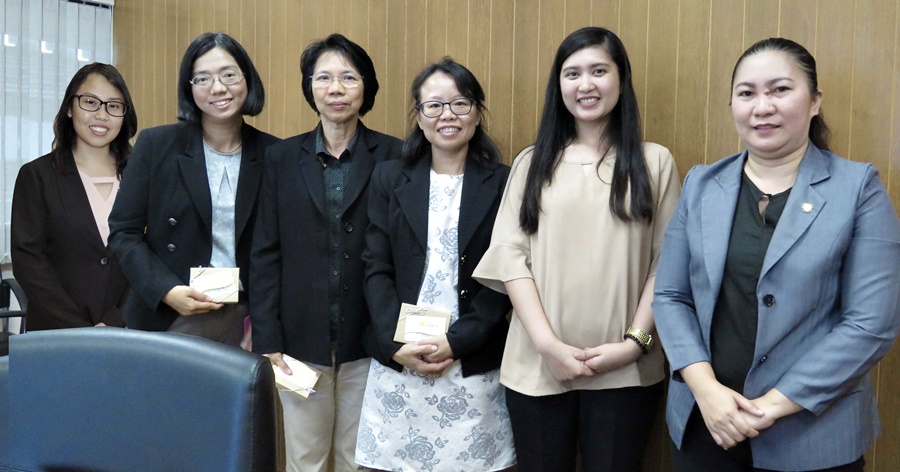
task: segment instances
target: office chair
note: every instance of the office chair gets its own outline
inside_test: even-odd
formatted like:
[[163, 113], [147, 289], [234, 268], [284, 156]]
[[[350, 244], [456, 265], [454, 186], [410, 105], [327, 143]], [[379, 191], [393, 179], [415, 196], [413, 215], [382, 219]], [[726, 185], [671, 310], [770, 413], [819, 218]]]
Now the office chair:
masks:
[[[4, 356], [8, 354], [9, 347], [8, 342], [10, 334], [20, 334], [25, 333], [26, 323], [25, 315], [27, 307], [27, 299], [23, 291], [14, 278], [0, 280], [0, 356]], [[21, 318], [17, 333], [10, 332], [9, 322], [9, 318]], [[10, 310], [12, 295], [18, 301], [20, 309], [16, 310]]]
[[11, 337], [9, 363], [8, 466], [15, 470], [139, 471], [274, 471], [276, 467], [276, 394], [272, 368], [266, 358], [198, 337], [172, 333], [154, 333], [116, 328], [78, 328], [31, 332]]

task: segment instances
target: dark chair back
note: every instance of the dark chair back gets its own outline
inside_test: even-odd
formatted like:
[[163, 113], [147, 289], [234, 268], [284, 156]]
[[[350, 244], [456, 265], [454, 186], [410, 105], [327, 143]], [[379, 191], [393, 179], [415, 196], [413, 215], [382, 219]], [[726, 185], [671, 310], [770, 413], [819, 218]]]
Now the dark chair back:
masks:
[[116, 328], [78, 328], [24, 333], [10, 338], [9, 399], [9, 465], [26, 470], [153, 471], [274, 471], [276, 466], [275, 413], [275, 388], [272, 369], [266, 358], [202, 338], [178, 334], [145, 332]]
[[[0, 280], [0, 356], [4, 356], [8, 354], [8, 342], [10, 334], [19, 334], [24, 333], [26, 329], [26, 320], [25, 316], [27, 307], [27, 299], [19, 284], [12, 278]], [[16, 333], [9, 330], [9, 318], [20, 318], [19, 328]], [[14, 295], [19, 304], [19, 310], [10, 310], [12, 296]]]

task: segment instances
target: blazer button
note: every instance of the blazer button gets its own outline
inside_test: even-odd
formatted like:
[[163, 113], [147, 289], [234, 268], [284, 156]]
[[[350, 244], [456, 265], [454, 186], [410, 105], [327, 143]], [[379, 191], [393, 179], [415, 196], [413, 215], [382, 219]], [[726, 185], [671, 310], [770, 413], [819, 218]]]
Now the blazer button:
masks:
[[775, 297], [771, 294], [766, 294], [763, 298], [763, 302], [767, 307], [771, 307], [775, 302]]
[[466, 299], [468, 294], [468, 290], [464, 289], [460, 291], [459, 299]]
[[108, 264], [109, 260], [108, 257], [102, 257], [99, 262], [100, 262], [100, 264], [104, 266]]
[[343, 252], [343, 258], [345, 259], [349, 259], [349, 254], [345, 252], [344, 254]]
[[176, 249], [176, 245], [171, 243], [166, 246], [166, 247], [169, 252], [174, 252]]
[[344, 227], [345, 232], [350, 233], [353, 231], [353, 227], [352, 223], [346, 223]]
[[759, 360], [759, 364], [762, 364], [766, 362], [767, 358], [767, 356], [762, 356]]
[[173, 218], [169, 218], [168, 221], [168, 222], [170, 225], [171, 226], [176, 226], [177, 224], [177, 220]]

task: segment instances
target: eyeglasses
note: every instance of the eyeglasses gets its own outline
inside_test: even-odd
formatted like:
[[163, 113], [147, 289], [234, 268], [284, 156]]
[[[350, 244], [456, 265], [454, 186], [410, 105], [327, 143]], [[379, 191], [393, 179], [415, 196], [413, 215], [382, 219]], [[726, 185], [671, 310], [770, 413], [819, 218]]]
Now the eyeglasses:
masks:
[[78, 106], [83, 110], [91, 112], [95, 112], [105, 105], [107, 114], [116, 117], [124, 117], [126, 114], [128, 109], [128, 105], [121, 101], [116, 100], [108, 101], [104, 101], [93, 95], [82, 94], [74, 95], [78, 100]]
[[417, 107], [425, 117], [434, 118], [441, 116], [445, 106], [449, 106], [451, 112], [458, 116], [467, 115], [471, 110], [475, 100], [468, 98], [459, 98], [448, 102], [442, 102], [438, 100], [426, 101], [419, 103]]
[[362, 84], [362, 76], [350, 73], [348, 73], [337, 75], [332, 75], [328, 73], [319, 73], [309, 77], [311, 80], [313, 88], [328, 88], [336, 78], [344, 88], [356, 88]]
[[244, 74], [234, 70], [226, 70], [217, 75], [202, 74], [194, 76], [190, 81], [191, 84], [197, 87], [203, 88], [207, 88], [211, 87], [216, 79], [223, 85], [232, 85], [236, 84], [242, 80], [244, 76]]

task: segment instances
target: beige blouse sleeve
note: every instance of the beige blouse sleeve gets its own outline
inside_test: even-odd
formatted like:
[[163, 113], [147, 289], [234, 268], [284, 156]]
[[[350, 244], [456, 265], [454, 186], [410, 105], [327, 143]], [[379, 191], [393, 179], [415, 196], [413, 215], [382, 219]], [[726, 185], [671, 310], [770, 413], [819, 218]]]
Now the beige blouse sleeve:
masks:
[[473, 278], [489, 288], [505, 294], [505, 282], [521, 278], [533, 278], [531, 267], [531, 237], [522, 230], [519, 224], [519, 217], [523, 193], [530, 166], [533, 146], [529, 146], [520, 153], [514, 161], [494, 225], [490, 247], [484, 255], [473, 274]]
[[654, 193], [657, 202], [653, 218], [652, 255], [652, 260], [648, 277], [656, 275], [659, 256], [661, 251], [664, 233], [671, 216], [675, 209], [681, 193], [681, 180], [673, 157], [670, 151], [661, 145], [650, 143], [645, 143], [645, 156], [655, 184]]

